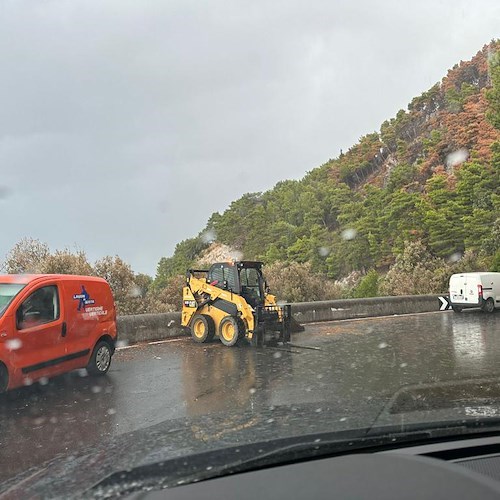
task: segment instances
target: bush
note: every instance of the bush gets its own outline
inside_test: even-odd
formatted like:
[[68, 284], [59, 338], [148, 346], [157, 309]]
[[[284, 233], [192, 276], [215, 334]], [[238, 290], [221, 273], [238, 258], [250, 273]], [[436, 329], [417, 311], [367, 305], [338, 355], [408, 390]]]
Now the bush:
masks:
[[497, 251], [493, 258], [491, 267], [491, 271], [494, 272], [500, 272], [500, 250], [498, 251]]
[[379, 282], [380, 278], [378, 272], [372, 269], [365, 275], [357, 286], [354, 290], [353, 295], [354, 298], [377, 297], [379, 293]]
[[61, 251], [57, 250], [54, 254], [48, 255], [41, 264], [41, 272], [49, 274], [61, 274], [84, 275], [92, 275], [94, 272], [92, 267], [87, 260], [85, 252], [79, 250], [74, 254], [68, 249]]
[[342, 288], [334, 283], [324, 276], [313, 272], [309, 263], [293, 263], [275, 262], [264, 269], [269, 287], [271, 288], [271, 293], [275, 295], [279, 301], [294, 302], [315, 301], [322, 300], [339, 299], [342, 295]]
[[405, 242], [403, 253], [397, 256], [396, 261], [385, 277], [380, 287], [381, 291], [384, 295], [404, 295], [440, 293], [447, 289], [447, 285], [450, 274], [452, 274], [450, 266], [443, 259], [433, 256], [426, 246], [420, 241]]

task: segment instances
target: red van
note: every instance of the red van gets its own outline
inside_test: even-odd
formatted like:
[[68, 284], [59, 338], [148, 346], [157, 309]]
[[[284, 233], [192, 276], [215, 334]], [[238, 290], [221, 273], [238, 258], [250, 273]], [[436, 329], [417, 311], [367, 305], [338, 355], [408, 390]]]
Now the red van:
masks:
[[64, 275], [0, 275], [0, 392], [80, 368], [86, 368], [90, 375], [103, 375], [108, 371], [114, 351], [117, 336], [115, 307], [111, 289], [105, 280], [97, 277]]

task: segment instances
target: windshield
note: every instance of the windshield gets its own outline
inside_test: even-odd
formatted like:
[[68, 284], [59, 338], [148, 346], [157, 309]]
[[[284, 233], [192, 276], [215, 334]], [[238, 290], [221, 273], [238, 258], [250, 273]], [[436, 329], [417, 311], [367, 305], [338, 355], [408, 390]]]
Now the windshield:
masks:
[[[408, 437], [415, 429], [444, 428], [470, 432], [470, 422], [494, 431], [500, 412], [500, 8], [499, 0], [385, 1], [237, 1], [17, 0], [0, 2], [0, 207], [2, 215], [0, 254], [0, 496], [51, 498], [77, 497], [112, 474], [176, 458], [179, 480], [193, 457], [212, 450], [229, 463], [235, 448], [270, 451], [276, 440], [342, 440], [347, 434], [361, 450], [368, 436]], [[11, 283], [20, 274], [25, 284]], [[427, 439], [427, 430], [413, 439]]]
[[21, 284], [4, 283], [0, 283], [0, 317], [2, 316], [10, 303], [15, 296], [23, 289], [25, 285]]
[[244, 268], [239, 270], [240, 282], [242, 289], [242, 295], [250, 296], [257, 300], [261, 299], [263, 291], [262, 290], [262, 284], [263, 280], [262, 275], [258, 269], [254, 268]]

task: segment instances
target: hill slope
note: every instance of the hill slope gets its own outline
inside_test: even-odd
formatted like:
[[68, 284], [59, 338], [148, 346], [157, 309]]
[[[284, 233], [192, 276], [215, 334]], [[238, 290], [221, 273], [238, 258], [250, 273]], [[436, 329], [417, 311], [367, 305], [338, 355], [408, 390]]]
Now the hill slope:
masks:
[[435, 257], [456, 260], [468, 250], [490, 263], [500, 248], [500, 41], [493, 41], [470, 60], [456, 65], [441, 82], [411, 101], [406, 111], [402, 110], [393, 118], [383, 123], [380, 130], [366, 135], [346, 153], [311, 171], [301, 181], [283, 181], [267, 192], [246, 194], [232, 203], [223, 214], [216, 213], [211, 216], [204, 232], [196, 237], [179, 243], [173, 257], [160, 259], [156, 281], [160, 287], [173, 275], [184, 272], [213, 241], [228, 245], [241, 252], [246, 259], [258, 259], [270, 263], [277, 261], [310, 263], [313, 270], [337, 279], [355, 271], [387, 271], [409, 242], [419, 242]]

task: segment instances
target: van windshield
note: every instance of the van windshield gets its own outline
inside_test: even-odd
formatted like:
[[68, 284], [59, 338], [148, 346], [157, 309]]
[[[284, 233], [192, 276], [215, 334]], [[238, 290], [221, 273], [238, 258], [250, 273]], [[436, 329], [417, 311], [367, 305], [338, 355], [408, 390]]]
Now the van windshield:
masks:
[[7, 283], [0, 283], [0, 316], [2, 316], [10, 303], [15, 296], [26, 286], [25, 284]]

